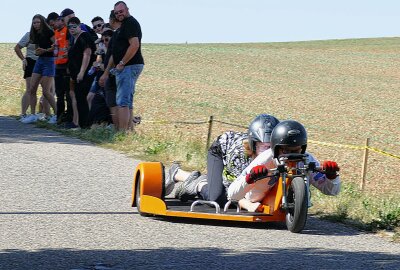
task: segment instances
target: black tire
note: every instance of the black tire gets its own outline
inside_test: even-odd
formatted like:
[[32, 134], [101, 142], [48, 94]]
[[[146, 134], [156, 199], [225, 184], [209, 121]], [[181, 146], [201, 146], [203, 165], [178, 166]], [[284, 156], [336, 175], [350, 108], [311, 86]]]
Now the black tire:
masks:
[[141, 185], [140, 184], [140, 179], [138, 179], [136, 180], [135, 193], [135, 202], [137, 209], [138, 213], [142, 216], [149, 216], [148, 214], [141, 212], [140, 205], [141, 201], [140, 192]]
[[140, 181], [139, 179], [136, 180], [135, 191], [135, 202], [137, 209], [137, 210], [141, 215], [140, 208]]
[[306, 187], [304, 180], [300, 177], [297, 177], [292, 180], [291, 184], [288, 189], [287, 196], [287, 200], [289, 207], [286, 211], [286, 223], [288, 230], [294, 233], [299, 233], [304, 229], [306, 222], [308, 211], [308, 197]]

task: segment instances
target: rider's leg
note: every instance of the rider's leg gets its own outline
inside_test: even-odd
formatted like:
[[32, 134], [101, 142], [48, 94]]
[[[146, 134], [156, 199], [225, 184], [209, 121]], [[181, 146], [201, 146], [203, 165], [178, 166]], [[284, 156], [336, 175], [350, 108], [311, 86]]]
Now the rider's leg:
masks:
[[207, 159], [207, 185], [203, 185], [202, 187], [198, 187], [199, 195], [205, 200], [216, 201], [222, 208], [227, 201], [225, 187], [223, 184], [223, 180], [222, 175], [224, 167], [223, 161], [219, 151], [215, 151], [213, 145], [208, 152]]

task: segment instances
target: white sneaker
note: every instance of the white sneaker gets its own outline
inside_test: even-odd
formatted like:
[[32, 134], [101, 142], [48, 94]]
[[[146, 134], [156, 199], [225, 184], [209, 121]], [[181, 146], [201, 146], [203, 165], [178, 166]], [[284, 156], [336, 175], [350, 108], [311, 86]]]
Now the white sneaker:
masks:
[[37, 122], [38, 118], [36, 115], [34, 115], [30, 114], [32, 115], [27, 116], [22, 120], [21, 121], [22, 123], [27, 124]]
[[21, 114], [19, 119], [17, 120], [21, 122], [23, 121], [21, 120], [23, 120], [28, 116], [25, 114]]
[[38, 113], [36, 114], [38, 121], [46, 121], [46, 115], [43, 113]]
[[51, 124], [56, 124], [57, 122], [57, 117], [58, 116], [54, 115], [49, 119], [48, 123]]

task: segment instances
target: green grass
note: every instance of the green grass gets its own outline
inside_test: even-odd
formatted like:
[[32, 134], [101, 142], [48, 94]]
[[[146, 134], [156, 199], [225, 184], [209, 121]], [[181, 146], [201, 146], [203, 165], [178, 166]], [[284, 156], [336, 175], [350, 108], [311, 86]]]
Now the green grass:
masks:
[[[256, 114], [271, 113], [281, 119], [293, 118], [305, 124], [311, 140], [346, 145], [363, 145], [367, 136], [371, 141], [371, 146], [399, 156], [400, 150], [398, 116], [398, 102], [400, 98], [398, 72], [400, 68], [398, 45], [400, 38], [382, 38], [280, 43], [225, 44], [143, 44], [143, 52], [146, 63], [144, 71], [138, 82], [135, 98], [135, 114], [140, 114], [143, 120], [133, 135], [120, 134], [99, 128], [87, 131], [67, 133], [109, 148], [124, 152], [133, 157], [144, 160], [161, 161], [167, 165], [174, 160], [179, 160], [189, 169], [205, 170], [205, 148], [208, 124], [182, 124], [178, 121], [207, 121], [210, 115], [219, 120], [243, 126], [247, 125]], [[317, 191], [312, 192], [315, 212], [338, 219], [363, 223], [367, 229], [398, 228], [399, 191], [398, 178], [400, 168], [398, 159], [370, 151], [365, 192], [356, 194], [361, 178], [362, 151], [344, 147], [326, 146], [310, 143], [307, 148], [321, 160], [332, 159], [339, 162], [344, 189], [339, 197], [324, 196]], [[0, 114], [19, 115], [19, 100], [24, 89], [21, 64], [12, 49], [13, 44], [0, 44], [0, 63], [2, 67], [0, 99]], [[212, 138], [227, 130], [244, 130], [237, 127], [214, 122]]]
[[311, 208], [311, 212], [329, 220], [348, 223], [356, 226], [362, 229], [373, 231], [384, 230], [389, 230], [393, 231], [400, 228], [400, 202], [397, 196], [389, 196], [381, 198], [363, 193], [353, 184], [349, 183], [344, 183], [341, 192], [338, 197], [332, 198], [328, 197], [322, 194], [313, 187], [312, 194], [313, 208]]
[[201, 143], [195, 140], [189, 141], [179, 138], [172, 138], [148, 135], [144, 135], [137, 133], [132, 133], [128, 134], [121, 132], [116, 132], [103, 126], [99, 126], [86, 130], [72, 130], [60, 129], [45, 122], [38, 122], [36, 126], [43, 128], [51, 129], [59, 132], [67, 136], [76, 137], [96, 144], [100, 146], [113, 149], [124, 153], [136, 159], [150, 161], [161, 161], [166, 164], [173, 160], [181, 162], [184, 168], [189, 169], [197, 167], [201, 164], [200, 168], [205, 170], [205, 159], [206, 153], [205, 146]]

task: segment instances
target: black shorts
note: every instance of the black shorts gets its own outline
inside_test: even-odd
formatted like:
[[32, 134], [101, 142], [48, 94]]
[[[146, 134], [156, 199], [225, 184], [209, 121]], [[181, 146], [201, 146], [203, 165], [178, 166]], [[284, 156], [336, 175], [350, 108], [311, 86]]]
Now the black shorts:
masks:
[[118, 106], [117, 105], [116, 102], [116, 83], [115, 76], [110, 76], [106, 81], [105, 87], [105, 91], [106, 103], [109, 108]]
[[33, 71], [36, 61], [31, 58], [26, 58], [27, 62], [27, 65], [24, 71], [23, 79], [24, 77], [24, 79], [28, 78], [32, 76]]

